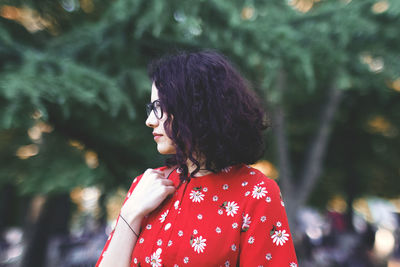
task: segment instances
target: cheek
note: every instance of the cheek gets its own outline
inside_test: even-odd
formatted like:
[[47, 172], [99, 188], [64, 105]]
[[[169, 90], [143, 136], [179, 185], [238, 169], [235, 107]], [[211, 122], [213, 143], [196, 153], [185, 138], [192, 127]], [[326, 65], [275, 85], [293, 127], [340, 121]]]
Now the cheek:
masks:
[[175, 145], [173, 139], [172, 141], [172, 137], [171, 139], [166, 133], [166, 142], [169, 148], [170, 147], [174, 147], [175, 150]]
[[172, 122], [173, 118], [172, 116], [168, 118], [165, 113], [164, 115], [165, 117], [160, 122], [162, 125], [163, 131], [166, 138], [165, 140], [164, 147], [166, 154], [175, 154], [176, 152], [175, 144], [172, 138], [170, 137], [172, 132]]
[[167, 138], [170, 138], [172, 131], [172, 122], [167, 120], [166, 118], [165, 120], [161, 121], [164, 133], [169, 137]]

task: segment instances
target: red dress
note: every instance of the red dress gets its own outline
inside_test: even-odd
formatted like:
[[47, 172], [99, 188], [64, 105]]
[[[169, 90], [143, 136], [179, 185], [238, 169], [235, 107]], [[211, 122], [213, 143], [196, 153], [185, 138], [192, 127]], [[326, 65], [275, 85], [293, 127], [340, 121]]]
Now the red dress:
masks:
[[[281, 197], [279, 188], [276, 183], [257, 170], [246, 165], [238, 165], [224, 169], [219, 173], [193, 178], [188, 182], [180, 184], [178, 171], [174, 170], [169, 177], [174, 183], [177, 189], [173, 196], [166, 199], [160, 207], [155, 210], [144, 219], [139, 237], [132, 253], [131, 266], [246, 266], [252, 266], [297, 267], [297, 260], [283, 202]], [[128, 199], [141, 177], [138, 176], [133, 182], [127, 196]], [[111, 233], [96, 266], [101, 262], [102, 256], [112, 238]]]

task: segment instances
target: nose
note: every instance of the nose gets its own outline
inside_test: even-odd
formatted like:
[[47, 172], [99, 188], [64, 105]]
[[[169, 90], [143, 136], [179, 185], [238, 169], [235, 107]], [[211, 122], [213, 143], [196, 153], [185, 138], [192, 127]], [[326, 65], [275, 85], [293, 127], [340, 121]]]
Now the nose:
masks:
[[147, 127], [153, 128], [157, 127], [157, 126], [159, 122], [154, 113], [154, 110], [153, 112], [152, 110], [147, 118], [145, 123]]

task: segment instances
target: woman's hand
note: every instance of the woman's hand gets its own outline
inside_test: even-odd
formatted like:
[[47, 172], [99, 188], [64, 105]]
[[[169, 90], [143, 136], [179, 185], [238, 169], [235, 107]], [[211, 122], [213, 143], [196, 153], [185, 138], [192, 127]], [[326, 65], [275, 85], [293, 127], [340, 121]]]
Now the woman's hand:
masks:
[[174, 193], [175, 189], [174, 185], [172, 181], [166, 178], [169, 170], [161, 171], [156, 170], [152, 169], [147, 169], [138, 183], [131, 195], [125, 203], [121, 209], [121, 215], [129, 222], [133, 221], [136, 218], [145, 216], [158, 207], [169, 195]]
[[157, 171], [159, 170], [148, 169], [144, 173], [130, 196], [125, 202], [121, 209], [120, 215], [124, 220], [118, 220], [114, 232], [106, 245], [103, 253], [96, 266], [107, 267], [116, 266], [116, 261], [118, 266], [130, 266], [131, 255], [136, 243], [138, 235], [140, 232], [140, 226], [144, 216], [148, 214], [159, 206], [165, 199], [169, 195], [175, 192], [174, 183], [166, 178], [171, 170]]

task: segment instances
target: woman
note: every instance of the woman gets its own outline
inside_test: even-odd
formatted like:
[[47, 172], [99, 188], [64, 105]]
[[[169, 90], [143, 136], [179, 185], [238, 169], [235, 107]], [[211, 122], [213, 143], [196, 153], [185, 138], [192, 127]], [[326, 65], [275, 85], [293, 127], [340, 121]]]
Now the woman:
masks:
[[153, 134], [159, 153], [171, 155], [165, 167], [147, 170], [134, 180], [123, 205], [115, 228], [109, 238], [96, 266], [284, 266], [293, 267], [298, 265], [278, 185], [260, 172], [246, 165], [253, 163], [261, 157], [263, 152], [262, 131], [267, 127], [263, 109], [243, 79], [223, 56], [215, 52], [207, 52], [183, 53], [162, 59], [151, 66], [150, 75], [152, 80], [151, 103], [147, 105], [147, 126], [153, 129]]

